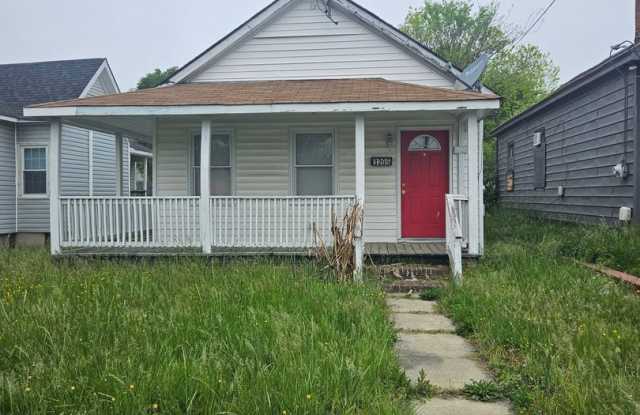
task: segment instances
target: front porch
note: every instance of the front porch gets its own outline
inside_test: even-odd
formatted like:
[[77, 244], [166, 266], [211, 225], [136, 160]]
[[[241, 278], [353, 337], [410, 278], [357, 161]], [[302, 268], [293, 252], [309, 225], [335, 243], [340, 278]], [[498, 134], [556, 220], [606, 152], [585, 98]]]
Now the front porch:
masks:
[[[49, 165], [51, 202], [51, 246], [53, 254], [123, 254], [127, 255], [194, 254], [210, 255], [305, 254], [320, 240], [331, 246], [331, 213], [340, 218], [356, 204], [364, 208], [364, 219], [354, 243], [356, 268], [361, 270], [365, 254], [385, 256], [449, 255], [455, 273], [460, 273], [462, 253], [474, 256], [482, 254], [482, 118], [498, 105], [495, 99], [477, 93], [444, 90], [378, 80], [343, 81], [307, 81], [281, 84], [297, 88], [299, 103], [275, 103], [284, 92], [267, 83], [212, 84], [169, 87], [106, 98], [94, 98], [27, 110], [33, 116], [52, 116]], [[153, 147], [154, 197], [100, 196], [60, 194], [58, 171], [61, 123], [85, 126], [115, 134], [120, 144], [125, 136], [147, 141]], [[248, 89], [259, 96], [243, 104]], [[392, 97], [400, 102], [384, 102]], [[173, 87], [178, 95], [169, 94]]]

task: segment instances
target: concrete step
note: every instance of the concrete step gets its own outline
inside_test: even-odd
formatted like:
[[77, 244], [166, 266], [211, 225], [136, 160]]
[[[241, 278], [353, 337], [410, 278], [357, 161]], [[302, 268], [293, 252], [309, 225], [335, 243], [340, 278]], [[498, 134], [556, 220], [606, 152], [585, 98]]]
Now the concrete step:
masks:
[[502, 415], [510, 415], [511, 411], [509, 403], [505, 402], [493, 402], [489, 403], [467, 400], [459, 398], [443, 399], [445, 398], [434, 398], [426, 402], [415, 405], [415, 411], [416, 415]]
[[436, 302], [432, 301], [425, 301], [415, 298], [391, 297], [386, 300], [387, 304], [393, 313], [432, 313], [436, 312]]
[[391, 281], [383, 284], [383, 288], [385, 292], [390, 293], [410, 293], [408, 292], [418, 293], [425, 289], [430, 288], [438, 288], [443, 287], [446, 283], [446, 279], [441, 279], [437, 280], [405, 280]]

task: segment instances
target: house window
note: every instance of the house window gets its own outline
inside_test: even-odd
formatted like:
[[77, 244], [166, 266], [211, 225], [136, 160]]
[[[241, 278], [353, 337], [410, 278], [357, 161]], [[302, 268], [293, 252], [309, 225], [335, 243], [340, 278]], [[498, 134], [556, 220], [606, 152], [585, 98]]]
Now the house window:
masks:
[[544, 189], [546, 186], [546, 139], [544, 130], [539, 130], [534, 133], [533, 153], [534, 163], [534, 189]]
[[23, 195], [47, 195], [47, 147], [24, 147], [22, 150], [23, 159], [22, 160], [22, 176], [23, 182], [22, 189]]
[[329, 195], [333, 194], [334, 151], [334, 137], [332, 132], [311, 132], [309, 133], [295, 133], [294, 148], [294, 163], [295, 195]]
[[509, 142], [507, 149], [507, 161], [506, 180], [505, 179], [506, 186], [506, 190], [511, 193], [514, 189], [514, 181], [515, 163], [514, 146], [514, 142]]
[[[232, 194], [231, 177], [232, 168], [231, 159], [231, 134], [217, 134], [213, 133], [211, 137], [210, 160], [210, 194], [221, 196]], [[194, 136], [193, 145], [193, 190], [195, 196], [200, 196], [200, 134]]]

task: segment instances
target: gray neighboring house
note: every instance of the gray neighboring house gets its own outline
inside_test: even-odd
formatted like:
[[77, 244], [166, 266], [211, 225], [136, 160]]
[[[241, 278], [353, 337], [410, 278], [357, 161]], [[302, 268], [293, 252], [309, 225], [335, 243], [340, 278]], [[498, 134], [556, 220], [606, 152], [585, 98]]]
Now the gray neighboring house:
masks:
[[615, 54], [566, 83], [546, 99], [500, 126], [493, 132], [497, 137], [497, 189], [501, 206], [527, 210], [555, 219], [592, 223], [598, 222], [617, 223], [630, 220], [640, 224], [640, 175], [638, 158], [640, 154], [638, 104], [640, 47], [637, 43]]
[[[50, 136], [50, 127], [47, 121], [29, 119], [23, 116], [23, 108], [30, 105], [54, 101], [112, 94], [120, 92], [106, 59], [101, 58], [0, 65], [0, 241], [6, 243], [15, 238], [17, 245], [43, 245], [49, 232], [49, 176], [47, 159]], [[114, 135], [63, 124], [61, 139], [64, 144], [61, 155], [60, 172], [60, 191], [69, 196], [116, 195], [116, 143]], [[122, 177], [124, 192], [128, 195], [129, 179], [128, 166], [129, 148], [125, 138], [123, 147], [124, 157]]]

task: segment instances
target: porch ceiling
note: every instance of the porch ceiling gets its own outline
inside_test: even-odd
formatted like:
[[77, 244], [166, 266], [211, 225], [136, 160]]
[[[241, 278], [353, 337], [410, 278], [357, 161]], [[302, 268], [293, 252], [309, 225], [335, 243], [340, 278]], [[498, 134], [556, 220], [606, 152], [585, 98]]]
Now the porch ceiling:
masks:
[[268, 113], [293, 113], [410, 111], [470, 109], [494, 109], [499, 107], [499, 97], [494, 95], [417, 85], [379, 79], [320, 79], [312, 80], [229, 82], [182, 84], [112, 95], [40, 104], [25, 109], [25, 116], [43, 116], [186, 115]]

